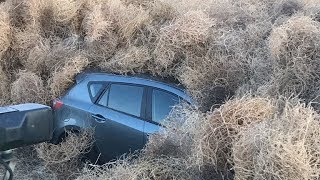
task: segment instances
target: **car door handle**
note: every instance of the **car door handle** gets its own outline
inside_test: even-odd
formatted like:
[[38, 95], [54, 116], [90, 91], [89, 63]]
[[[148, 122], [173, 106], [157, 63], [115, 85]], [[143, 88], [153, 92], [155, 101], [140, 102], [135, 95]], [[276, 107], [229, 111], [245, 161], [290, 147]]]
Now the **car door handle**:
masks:
[[99, 114], [94, 114], [96, 115], [92, 115], [92, 116], [96, 121], [100, 123], [104, 123], [107, 119], [101, 115]]

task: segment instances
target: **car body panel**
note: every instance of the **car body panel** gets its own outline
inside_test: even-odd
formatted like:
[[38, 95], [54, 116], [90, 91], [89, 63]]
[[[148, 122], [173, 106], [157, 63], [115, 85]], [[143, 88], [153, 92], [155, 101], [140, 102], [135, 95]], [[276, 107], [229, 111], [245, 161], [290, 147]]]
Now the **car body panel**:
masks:
[[57, 143], [62, 139], [60, 139], [62, 134], [67, 130], [75, 130], [79, 131], [82, 129], [92, 128], [93, 126], [93, 121], [91, 117], [91, 115], [88, 111], [92, 105], [92, 104], [76, 100], [72, 100], [68, 98], [62, 98], [61, 101], [63, 101], [63, 105], [61, 108], [57, 109], [54, 110], [54, 133], [53, 138], [50, 142]]
[[104, 162], [115, 158], [119, 158], [123, 154], [131, 151], [132, 152], [139, 149], [143, 148], [143, 137], [144, 133], [143, 130], [144, 124], [144, 120], [128, 115], [124, 114], [108, 108], [97, 105], [93, 105], [90, 109], [91, 114], [97, 113], [101, 115], [105, 118], [105, 122], [100, 122], [95, 120], [94, 126], [95, 132], [95, 139], [98, 150], [103, 153], [101, 155], [100, 160]]
[[161, 126], [158, 125], [160, 124], [156, 124], [149, 121], [145, 121], [144, 126], [144, 140], [143, 138], [144, 144], [147, 143], [148, 137], [153, 134], [160, 131], [161, 130]]

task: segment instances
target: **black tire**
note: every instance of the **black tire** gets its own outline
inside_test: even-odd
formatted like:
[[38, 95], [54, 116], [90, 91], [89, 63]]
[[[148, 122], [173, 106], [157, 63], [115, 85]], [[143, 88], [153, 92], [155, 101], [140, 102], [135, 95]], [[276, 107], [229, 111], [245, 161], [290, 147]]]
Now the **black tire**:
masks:
[[59, 136], [56, 144], [61, 144], [59, 143], [64, 142], [70, 133], [78, 134], [81, 133], [77, 130], [76, 130], [70, 129], [72, 130], [67, 130], [60, 134], [60, 136]]
[[[82, 162], [88, 162], [88, 161], [93, 164], [102, 164], [99, 160], [99, 158], [100, 154], [96, 145], [94, 143], [91, 148], [90, 146], [87, 150], [84, 151], [87, 152], [80, 157], [80, 158]], [[65, 141], [65, 140], [71, 132], [72, 133], [79, 134], [81, 133], [77, 130], [66, 130], [68, 131], [64, 131], [59, 137], [57, 143], [58, 144]]]

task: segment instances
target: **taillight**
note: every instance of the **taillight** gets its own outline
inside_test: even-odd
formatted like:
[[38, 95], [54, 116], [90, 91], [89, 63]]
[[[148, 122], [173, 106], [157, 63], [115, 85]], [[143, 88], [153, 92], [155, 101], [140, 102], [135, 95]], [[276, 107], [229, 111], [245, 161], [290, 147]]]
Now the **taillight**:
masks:
[[59, 109], [63, 106], [63, 102], [61, 100], [57, 99], [56, 98], [53, 102], [53, 109], [55, 110]]

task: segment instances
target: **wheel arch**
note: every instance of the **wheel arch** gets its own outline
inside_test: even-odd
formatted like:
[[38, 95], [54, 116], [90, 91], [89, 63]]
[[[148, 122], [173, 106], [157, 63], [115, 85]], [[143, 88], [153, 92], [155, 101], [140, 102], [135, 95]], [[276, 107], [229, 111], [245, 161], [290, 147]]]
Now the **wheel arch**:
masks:
[[68, 125], [58, 130], [55, 130], [52, 140], [50, 142], [54, 144], [58, 144], [62, 136], [63, 137], [67, 131], [73, 131], [77, 133], [81, 132], [81, 128], [79, 126], [73, 125]]

